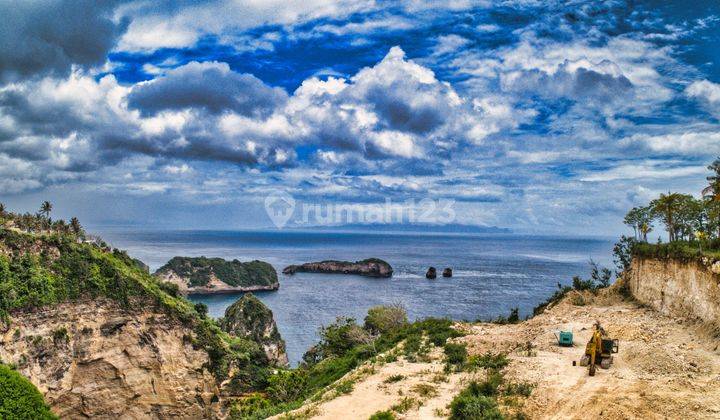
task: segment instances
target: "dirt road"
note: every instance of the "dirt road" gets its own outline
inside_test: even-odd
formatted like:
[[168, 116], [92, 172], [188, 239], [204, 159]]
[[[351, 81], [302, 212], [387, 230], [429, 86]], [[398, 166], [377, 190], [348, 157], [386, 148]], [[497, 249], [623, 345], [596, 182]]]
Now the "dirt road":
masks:
[[[479, 324], [459, 325], [470, 334], [457, 340], [466, 343], [470, 354], [507, 352], [511, 362], [504, 372], [507, 380], [532, 383], [536, 386], [529, 398], [514, 402], [524, 414], [533, 419], [578, 419], [601, 415], [603, 419], [648, 418], [669, 419], [689, 418], [700, 419], [720, 419], [720, 340], [711, 336], [699, 325], [670, 318], [631, 302], [624, 301], [612, 291], [596, 298], [585, 296], [586, 305], [577, 306], [578, 299], [572, 295], [544, 313], [530, 320], [514, 325]], [[377, 411], [393, 409], [399, 418], [416, 419], [442, 418], [448, 415], [447, 405], [469, 380], [484, 373], [469, 373], [443, 374], [442, 352], [437, 348], [424, 363], [409, 363], [401, 358], [391, 363], [366, 365], [345, 377], [353, 383], [352, 391], [344, 395], [330, 390], [322, 400], [300, 409], [309, 417], [327, 419], [366, 419]], [[610, 370], [598, 369], [596, 376], [588, 376], [587, 368], [571, 365], [579, 359], [596, 320], [600, 321], [610, 336], [620, 340], [620, 349]], [[560, 329], [573, 331], [575, 347], [558, 347], [553, 333]]]

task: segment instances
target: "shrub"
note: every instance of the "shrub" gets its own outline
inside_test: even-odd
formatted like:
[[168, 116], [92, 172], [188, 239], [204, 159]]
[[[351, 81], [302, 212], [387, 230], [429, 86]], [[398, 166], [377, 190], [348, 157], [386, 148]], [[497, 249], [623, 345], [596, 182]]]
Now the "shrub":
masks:
[[489, 397], [469, 395], [462, 395], [454, 398], [450, 405], [450, 420], [496, 420], [504, 419], [498, 408], [495, 400]]
[[520, 383], [509, 383], [504, 386], [504, 393], [508, 395], [520, 395], [525, 397], [529, 397], [534, 389], [534, 385], [528, 382], [522, 382]]
[[305, 393], [307, 385], [307, 372], [303, 370], [281, 370], [268, 378], [268, 386], [266, 390], [269, 397], [275, 401], [284, 402], [288, 402], [293, 401], [299, 398]]
[[32, 383], [17, 372], [4, 365], [0, 364], [0, 418], [5, 419], [32, 420], [53, 419], [57, 418], [50, 410], [39, 391]]
[[371, 420], [395, 420], [396, 418], [394, 414], [390, 411], [379, 411], [375, 413], [368, 419]]
[[469, 357], [467, 361], [467, 366], [472, 369], [484, 368], [485, 369], [501, 369], [508, 365], [509, 361], [504, 353], [496, 354], [487, 353], [481, 356], [475, 355]]
[[459, 366], [465, 363], [468, 355], [467, 349], [464, 344], [450, 343], [446, 343], [444, 346], [445, 359], [447, 364], [450, 365]]
[[158, 282], [158, 285], [160, 289], [169, 295], [175, 297], [179, 297], [180, 295], [180, 290], [178, 285], [174, 283], [170, 282]]
[[498, 408], [494, 398], [499, 392], [499, 388], [503, 380], [502, 375], [498, 372], [490, 372], [486, 380], [482, 382], [473, 381], [453, 399], [450, 405], [451, 414], [449, 419], [459, 420], [502, 419], [503, 417]]
[[334, 323], [320, 328], [319, 334], [321, 339], [319, 343], [308, 351], [302, 359], [311, 364], [319, 361], [328, 357], [338, 357], [342, 356], [355, 347], [362, 344], [367, 344], [372, 342], [372, 338], [367, 331], [360, 327], [353, 318], [342, 317], [338, 317]]
[[207, 317], [208, 313], [208, 306], [201, 302], [199, 302], [194, 304], [194, 308], [197, 313], [200, 317]]
[[367, 315], [364, 320], [364, 327], [372, 333], [377, 334], [387, 333], [392, 330], [395, 330], [408, 324], [407, 312], [400, 304], [394, 304], [396, 305], [382, 306], [376, 306], [369, 309]]

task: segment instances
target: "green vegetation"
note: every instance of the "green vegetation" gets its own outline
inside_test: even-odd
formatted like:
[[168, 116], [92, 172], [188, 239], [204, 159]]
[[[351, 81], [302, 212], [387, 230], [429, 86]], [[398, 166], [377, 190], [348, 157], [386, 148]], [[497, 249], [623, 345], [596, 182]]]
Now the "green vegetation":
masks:
[[[259, 419], [297, 408], [307, 399], [317, 399], [326, 387], [341, 379], [344, 375], [368, 360], [375, 359], [388, 361], [380, 354], [390, 351], [402, 342], [411, 343], [412, 351], [421, 352], [428, 345], [443, 346], [448, 338], [461, 336], [462, 334], [452, 328], [452, 320], [432, 318], [412, 323], [393, 322], [381, 333], [377, 333], [377, 324], [369, 323], [366, 327], [360, 326], [353, 318], [338, 318], [336, 322], [320, 329], [320, 342], [306, 353], [303, 364], [296, 370], [280, 370], [277, 375], [271, 375], [267, 380], [270, 385], [262, 403], [258, 402], [256, 396], [250, 401], [241, 400], [231, 412], [231, 418], [248, 418]], [[352, 391], [353, 380], [345, 380], [336, 384], [333, 391], [336, 395]], [[372, 314], [385, 313], [394, 313], [393, 319], [405, 319], [406, 315], [402, 309], [402, 316], [396, 317], [399, 307], [395, 305], [388, 308], [373, 308]], [[405, 404], [416, 404], [415, 399], [408, 399]], [[396, 377], [392, 381], [399, 381], [403, 377]]]
[[395, 420], [396, 418], [392, 411], [380, 411], [375, 413], [368, 419], [371, 420]]
[[396, 374], [390, 376], [384, 380], [384, 383], [393, 383], [398, 382], [404, 379], [405, 377], [404, 375], [400, 374]]
[[[486, 369], [486, 377], [484, 381], [473, 381], [453, 399], [450, 405], [450, 419], [459, 420], [479, 420], [502, 419], [506, 417], [500, 409], [499, 402], [501, 397], [521, 396], [526, 397], [530, 396], [534, 387], [531, 383], [512, 383], [505, 380], [502, 370], [509, 362], [504, 354], [495, 355], [488, 354], [475, 358], [476, 367], [482, 367]], [[518, 412], [515, 416], [524, 416]]]
[[227, 261], [221, 258], [193, 257], [174, 257], [158, 270], [155, 274], [163, 274], [171, 271], [183, 278], [189, 279], [189, 287], [207, 286], [213, 274], [221, 281], [231, 286], [238, 287], [261, 286], [272, 286], [277, 284], [278, 280], [276, 271], [270, 264], [260, 261], [253, 261], [244, 263], [237, 260]]
[[600, 290], [609, 286], [613, 275], [611, 270], [606, 268], [601, 267], [591, 260], [590, 263], [591, 269], [590, 278], [584, 279], [578, 276], [573, 277], [572, 286], [564, 286], [558, 283], [558, 289], [545, 301], [533, 309], [533, 316], [541, 314], [549, 307], [555, 304], [564, 298], [570, 291], [575, 290], [580, 292], [587, 291], [595, 294]]
[[31, 420], [57, 419], [44, 401], [43, 397], [37, 389], [32, 383], [17, 372], [6, 365], [0, 364], [0, 418], [4, 419]]
[[[668, 192], [651, 201], [647, 206], [632, 208], [625, 217], [624, 222], [634, 230], [633, 238], [623, 237], [616, 246], [616, 261], [620, 269], [626, 271], [630, 268], [630, 257], [635, 256], [663, 259], [677, 259], [683, 261], [696, 261], [704, 257], [720, 259], [720, 157], [707, 167], [712, 173], [707, 177], [708, 185], [703, 190], [699, 199], [691, 195]], [[659, 238], [657, 244], [648, 244], [647, 235], [653, 228], [653, 223], [660, 223], [665, 229], [669, 243], [662, 244]]]
[[374, 334], [380, 334], [402, 327], [408, 323], [407, 315], [406, 312], [402, 306], [398, 304], [387, 306], [376, 306], [369, 309], [367, 315], [364, 320], [364, 328]]
[[[126, 308], [139, 310], [152, 309], [164, 312], [195, 333], [188, 337], [194, 347], [206, 351], [210, 361], [207, 367], [220, 381], [226, 379], [231, 370], [236, 372], [230, 382], [232, 391], [243, 392], [265, 387], [267, 375], [266, 359], [258, 344], [249, 340], [233, 337], [222, 331], [215, 322], [206, 316], [206, 308], [194, 305], [151, 276], [123, 251], [85, 242], [71, 230], [46, 230], [1, 228], [0, 234], [0, 321], [10, 323], [9, 315], [15, 311], [31, 310], [64, 302], [100, 298], [107, 298]], [[33, 218], [35, 222], [25, 221], [26, 217], [3, 211], [1, 217], [7, 221], [11, 221], [14, 228], [21, 226], [67, 226], [59, 221], [48, 224], [49, 210]], [[67, 338], [67, 331], [54, 332], [54, 339], [59, 343]]]

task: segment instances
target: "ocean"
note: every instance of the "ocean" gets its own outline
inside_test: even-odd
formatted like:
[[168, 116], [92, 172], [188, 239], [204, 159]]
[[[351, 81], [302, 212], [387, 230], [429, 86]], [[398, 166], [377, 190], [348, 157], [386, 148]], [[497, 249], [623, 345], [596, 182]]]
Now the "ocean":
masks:
[[[153, 271], [175, 256], [208, 256], [245, 261], [256, 259], [267, 261], [278, 270], [280, 287], [278, 291], [256, 292], [257, 296], [272, 309], [281, 334], [285, 340], [291, 364], [296, 365], [306, 350], [318, 341], [317, 329], [332, 322], [339, 316], [353, 317], [361, 322], [369, 308], [375, 305], [399, 303], [405, 307], [411, 320], [432, 316], [463, 320], [489, 319], [508, 314], [513, 307], [518, 307], [522, 317], [532, 313], [532, 309], [555, 291], [558, 284], [570, 284], [574, 275], [589, 276], [589, 259], [611, 268], [613, 241], [609, 239], [513, 235], [509, 234], [451, 234], [433, 233], [259, 231], [138, 231], [113, 229], [99, 232], [107, 242], [148, 264]], [[280, 273], [286, 265], [329, 259], [356, 261], [371, 257], [383, 258], [392, 265], [395, 274], [389, 279], [366, 278], [362, 276], [303, 273], [287, 276]], [[207, 304], [211, 316], [219, 317], [240, 295], [195, 295], [190, 300]], [[423, 276], [430, 265], [436, 267], [439, 275], [445, 267], [453, 268], [453, 277], [428, 280]]]

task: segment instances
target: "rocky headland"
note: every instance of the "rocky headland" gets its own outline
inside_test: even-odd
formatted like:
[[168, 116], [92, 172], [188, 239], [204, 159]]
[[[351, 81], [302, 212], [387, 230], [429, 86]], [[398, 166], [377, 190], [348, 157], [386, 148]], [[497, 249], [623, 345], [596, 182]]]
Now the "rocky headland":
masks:
[[173, 258], [157, 270], [154, 275], [163, 281], [177, 285], [181, 294], [210, 294], [246, 292], [264, 290], [275, 290], [279, 289], [279, 284], [276, 270], [268, 263], [260, 261], [241, 262], [237, 260], [228, 261], [220, 258], [194, 257], [182, 257], [178, 256]]
[[352, 274], [373, 277], [378, 277], [387, 278], [392, 276], [393, 270], [389, 263], [377, 258], [370, 258], [354, 262], [329, 260], [318, 262], [312, 262], [299, 265], [291, 265], [283, 269], [283, 273], [290, 275], [300, 272], [325, 273], [338, 274]]
[[[64, 233], [37, 233], [0, 228], [0, 367], [11, 369], [29, 380], [41, 393], [53, 413], [64, 418], [226, 418], [236, 398], [266, 388], [267, 379], [277, 365], [285, 366], [284, 343], [279, 335], [270, 311], [257, 299], [246, 297], [227, 314], [227, 331], [222, 330], [217, 322], [208, 317], [206, 306], [185, 300], [175, 285], [160, 281], [123, 251], [84, 242], [79, 235]], [[0, 389], [0, 400], [6, 398], [5, 389]]]

